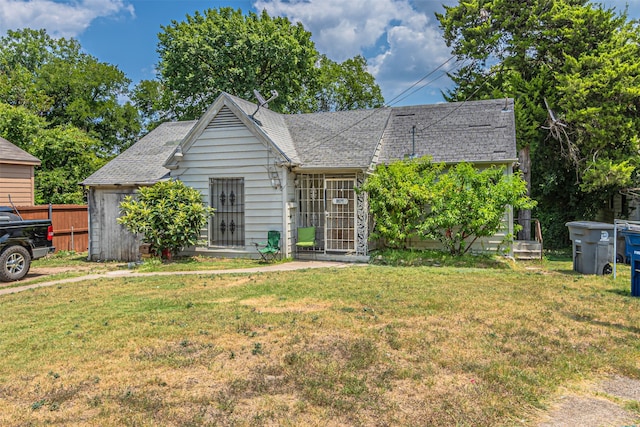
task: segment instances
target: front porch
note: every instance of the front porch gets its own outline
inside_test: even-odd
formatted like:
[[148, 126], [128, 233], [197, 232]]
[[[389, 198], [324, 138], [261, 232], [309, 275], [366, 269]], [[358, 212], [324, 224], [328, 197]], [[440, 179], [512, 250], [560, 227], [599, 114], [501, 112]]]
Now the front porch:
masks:
[[[301, 259], [354, 262], [368, 262], [368, 239], [369, 223], [368, 206], [366, 194], [357, 192], [356, 189], [364, 183], [364, 173], [351, 173], [349, 174], [300, 174], [295, 177], [295, 184], [297, 215], [295, 225], [293, 251], [294, 258]], [[296, 248], [295, 244], [298, 240], [297, 235], [297, 229], [305, 227], [315, 227], [315, 246], [308, 248]]]

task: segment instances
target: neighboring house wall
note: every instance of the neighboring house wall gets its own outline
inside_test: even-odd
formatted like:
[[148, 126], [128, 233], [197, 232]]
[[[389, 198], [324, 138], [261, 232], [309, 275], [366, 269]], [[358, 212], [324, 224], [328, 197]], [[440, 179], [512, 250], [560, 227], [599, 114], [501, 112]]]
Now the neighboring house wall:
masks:
[[640, 221], [640, 198], [637, 193], [637, 190], [631, 190], [624, 194], [616, 194], [610, 197], [608, 203], [601, 208], [593, 219], [600, 222], [614, 223], [614, 219], [626, 219], [634, 221]]
[[0, 136], [0, 205], [5, 205], [9, 203], [9, 194], [14, 204], [27, 205], [34, 205], [34, 167], [41, 164], [40, 160]]
[[[276, 165], [282, 161], [273, 150], [268, 149], [267, 145], [252, 134], [250, 130], [225, 106], [214, 118], [204, 131], [184, 153], [184, 157], [180, 160], [178, 169], [171, 171], [171, 176], [198, 190], [207, 204], [220, 210], [202, 232], [201, 238], [207, 245], [187, 249], [187, 253], [225, 254], [231, 256], [258, 256], [253, 242], [265, 242], [269, 230], [280, 231], [284, 242], [289, 241], [290, 229], [284, 230], [290, 226], [289, 215], [284, 215], [287, 209], [286, 194], [291, 195], [288, 184], [290, 179], [285, 168]], [[244, 232], [244, 238], [238, 243], [225, 245], [223, 241], [215, 241], [213, 232], [216, 227], [216, 236], [230, 236], [230, 218], [224, 222], [224, 233], [220, 232], [223, 211], [229, 204], [229, 190], [225, 194], [225, 205], [221, 205], [220, 194], [212, 194], [212, 180], [225, 179], [239, 180], [244, 195], [243, 218], [243, 230], [238, 229], [238, 220], [234, 218], [234, 233]], [[277, 189], [272, 183], [277, 184]]]
[[121, 225], [117, 223], [117, 219], [120, 215], [119, 204], [126, 196], [134, 194], [138, 187], [129, 187], [119, 186], [117, 187], [91, 187], [88, 194], [89, 212], [89, 241], [88, 258], [92, 261], [107, 261], [111, 260], [126, 261], [137, 261], [139, 257], [139, 248], [141, 240]]
[[0, 205], [9, 205], [9, 194], [14, 204], [19, 205], [34, 205], [34, 165], [12, 164], [4, 163], [0, 162]]

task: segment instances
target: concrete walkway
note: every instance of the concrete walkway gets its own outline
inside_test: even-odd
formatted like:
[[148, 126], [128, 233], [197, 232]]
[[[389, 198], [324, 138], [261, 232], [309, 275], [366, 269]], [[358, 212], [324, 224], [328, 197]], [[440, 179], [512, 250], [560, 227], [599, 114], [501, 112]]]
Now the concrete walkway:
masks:
[[[4, 295], [16, 293], [36, 288], [52, 286], [60, 284], [81, 282], [82, 281], [113, 277], [135, 277], [158, 276], [181, 275], [213, 275], [243, 273], [254, 273], [301, 270], [306, 269], [329, 268], [342, 268], [350, 266], [367, 265], [365, 264], [359, 264], [338, 262], [316, 261], [294, 261], [286, 263], [266, 265], [257, 267], [236, 269], [206, 270], [163, 272], [137, 272], [134, 270], [117, 270], [86, 275], [72, 278], [68, 278], [46, 282], [42, 282], [15, 287], [0, 289], [0, 295]], [[9, 282], [8, 285], [16, 282]]]

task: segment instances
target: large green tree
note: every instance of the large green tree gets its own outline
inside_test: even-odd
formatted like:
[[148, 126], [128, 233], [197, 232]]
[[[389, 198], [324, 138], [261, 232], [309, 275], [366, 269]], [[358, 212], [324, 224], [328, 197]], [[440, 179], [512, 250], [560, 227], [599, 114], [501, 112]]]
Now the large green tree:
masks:
[[83, 191], [78, 184], [114, 156], [134, 142], [141, 129], [140, 115], [131, 102], [121, 102], [129, 93], [129, 80], [117, 67], [99, 61], [94, 57], [83, 52], [79, 43], [75, 39], [52, 38], [43, 30], [24, 29], [17, 31], [10, 30], [0, 40], [0, 135], [40, 159], [42, 163], [35, 171], [35, 187], [36, 203], [84, 203]]
[[52, 203], [57, 204], [85, 204], [83, 188], [78, 184], [83, 180], [105, 164], [107, 160], [96, 155], [101, 143], [98, 139], [92, 138], [85, 132], [68, 124], [41, 130], [33, 140], [31, 153], [41, 160], [41, 165], [36, 172], [35, 181], [35, 198], [36, 204]]
[[529, 0], [523, 3], [504, 0], [471, 0], [446, 8], [446, 12], [438, 16], [446, 41], [454, 53], [466, 61], [464, 67], [452, 75], [456, 87], [446, 95], [453, 100], [510, 96], [516, 98], [516, 125], [522, 168], [531, 186], [531, 195], [540, 202], [537, 213], [552, 236], [547, 241], [558, 244], [566, 240], [565, 222], [571, 219], [592, 217], [600, 206], [615, 192], [630, 185], [638, 185], [633, 179], [637, 164], [640, 100], [637, 81], [640, 77], [640, 33], [636, 23], [628, 22], [626, 16], [582, 0]]
[[15, 106], [22, 106], [47, 120], [47, 126], [73, 126], [102, 141], [96, 149], [104, 157], [113, 156], [134, 142], [140, 131], [141, 126], [138, 112], [131, 102], [121, 102], [129, 93], [130, 80], [115, 66], [99, 61], [95, 57], [83, 52], [79, 43], [76, 39], [52, 38], [43, 30], [24, 29], [16, 31], [10, 30], [0, 40], [0, 102]]
[[302, 112], [340, 111], [381, 107], [384, 103], [381, 91], [374, 78], [367, 70], [367, 63], [365, 58], [359, 55], [340, 63], [331, 60], [325, 55], [321, 55], [314, 70], [314, 77], [308, 85], [302, 98], [306, 103], [298, 107]]
[[373, 78], [366, 70], [366, 61], [360, 56], [338, 64], [317, 53], [310, 34], [300, 23], [292, 24], [286, 17], [271, 17], [265, 12], [243, 14], [241, 10], [225, 7], [198, 12], [181, 22], [175, 21], [164, 27], [159, 35], [158, 51], [160, 58], [158, 65], [158, 81], [142, 81], [136, 88], [133, 99], [151, 122], [172, 119], [184, 120], [198, 118], [222, 91], [250, 100], [255, 100], [254, 90], [258, 90], [265, 98], [270, 98], [273, 90], [280, 95], [268, 104], [271, 110], [287, 113], [375, 107], [383, 105], [381, 93]]
[[45, 119], [21, 106], [12, 106], [0, 103], [0, 135], [41, 160], [41, 165], [36, 168], [35, 179], [35, 200], [36, 204], [52, 203], [57, 204], [84, 204], [84, 196], [82, 188], [77, 184], [106, 163], [106, 159], [101, 157], [96, 154], [100, 147], [101, 141], [90, 136], [85, 132], [71, 125], [48, 126]]

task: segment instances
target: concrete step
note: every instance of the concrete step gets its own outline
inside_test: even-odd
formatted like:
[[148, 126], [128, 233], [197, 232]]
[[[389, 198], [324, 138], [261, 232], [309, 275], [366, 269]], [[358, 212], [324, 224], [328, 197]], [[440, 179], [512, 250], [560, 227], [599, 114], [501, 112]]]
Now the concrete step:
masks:
[[536, 241], [514, 241], [513, 250], [514, 258], [518, 260], [529, 260], [540, 259], [542, 256], [542, 244]]

